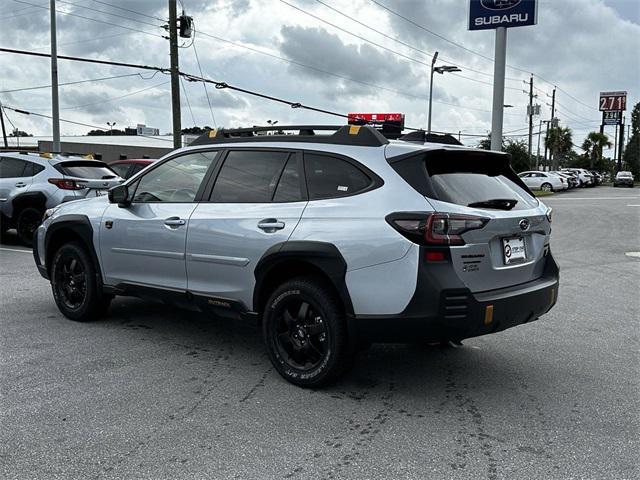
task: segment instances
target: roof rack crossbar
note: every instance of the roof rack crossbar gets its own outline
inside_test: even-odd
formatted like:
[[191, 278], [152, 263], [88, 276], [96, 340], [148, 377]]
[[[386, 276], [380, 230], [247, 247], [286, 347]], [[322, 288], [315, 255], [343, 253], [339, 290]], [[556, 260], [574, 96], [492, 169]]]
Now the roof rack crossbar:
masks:
[[[193, 141], [190, 145], [200, 145], [243, 142], [299, 142], [380, 147], [390, 142], [375, 128], [368, 126], [340, 125], [301, 125], [285, 126], [273, 125], [268, 127], [258, 126], [244, 128], [209, 130]], [[334, 131], [332, 135], [316, 135], [316, 131]], [[271, 135], [258, 135], [262, 132], [276, 132]], [[285, 134], [284, 131], [297, 131], [297, 134]]]

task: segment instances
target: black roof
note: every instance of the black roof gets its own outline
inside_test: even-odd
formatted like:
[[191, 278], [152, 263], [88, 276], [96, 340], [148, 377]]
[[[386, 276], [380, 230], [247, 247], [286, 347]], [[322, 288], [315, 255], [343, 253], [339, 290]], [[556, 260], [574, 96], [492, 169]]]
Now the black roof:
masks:
[[[327, 125], [295, 125], [293, 126], [276, 126], [229, 129], [209, 130], [192, 142], [190, 146], [240, 142], [301, 142], [379, 147], [389, 143], [388, 139], [376, 129], [370, 126], [350, 125], [331, 126]], [[335, 131], [330, 135], [316, 135], [316, 131]], [[271, 135], [259, 134], [263, 132], [275, 132]], [[290, 134], [284, 133], [288, 131], [297, 133]]]

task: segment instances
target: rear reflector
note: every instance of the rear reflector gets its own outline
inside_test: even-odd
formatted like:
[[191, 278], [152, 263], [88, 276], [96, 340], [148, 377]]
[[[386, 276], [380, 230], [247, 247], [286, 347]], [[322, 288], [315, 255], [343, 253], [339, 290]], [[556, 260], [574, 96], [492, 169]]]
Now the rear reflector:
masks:
[[488, 305], [485, 307], [485, 311], [484, 324], [487, 325], [491, 324], [493, 321], [494, 306], [492, 305]]
[[446, 258], [443, 252], [437, 251], [427, 251], [425, 257], [427, 262], [440, 262], [445, 261]]

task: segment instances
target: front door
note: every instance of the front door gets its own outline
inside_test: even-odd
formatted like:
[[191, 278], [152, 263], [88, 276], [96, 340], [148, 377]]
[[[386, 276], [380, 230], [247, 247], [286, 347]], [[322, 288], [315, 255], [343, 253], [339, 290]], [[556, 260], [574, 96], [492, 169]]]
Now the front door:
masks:
[[217, 176], [209, 201], [200, 203], [191, 217], [187, 237], [187, 264], [188, 288], [193, 294], [226, 298], [243, 303], [248, 309], [252, 309], [252, 294], [255, 281], [254, 272], [257, 262], [274, 245], [286, 242], [297, 225], [307, 204], [300, 159], [296, 153], [280, 150], [233, 150], [228, 152]]
[[186, 291], [185, 242], [189, 220], [197, 204], [198, 194], [206, 174], [213, 162], [217, 152], [208, 151], [185, 154], [160, 163], [151, 169], [129, 186], [132, 202], [130, 206], [123, 208], [111, 203], [104, 213], [100, 229], [100, 247], [105, 284], [116, 285], [123, 283]]

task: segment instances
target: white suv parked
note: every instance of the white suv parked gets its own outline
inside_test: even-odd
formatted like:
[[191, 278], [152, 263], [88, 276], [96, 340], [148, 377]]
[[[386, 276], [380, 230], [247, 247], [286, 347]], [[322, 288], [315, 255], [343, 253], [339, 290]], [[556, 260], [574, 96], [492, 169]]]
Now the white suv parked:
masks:
[[[40, 273], [51, 281], [54, 299], [63, 314], [76, 321], [92, 320], [105, 313], [114, 295], [148, 296], [228, 317], [254, 317], [261, 321], [267, 352], [281, 376], [298, 385], [313, 386], [329, 382], [348, 368], [359, 345], [375, 342], [454, 341], [498, 331], [537, 319], [555, 304], [558, 292], [558, 269], [549, 249], [550, 210], [536, 199], [509, 166], [509, 155], [448, 145], [390, 141], [370, 126], [279, 127], [270, 130], [299, 130], [297, 135], [255, 135], [270, 128], [211, 131], [189, 147], [177, 150], [110, 191], [109, 196], [65, 204], [47, 212], [38, 232], [34, 255]], [[336, 131], [330, 135], [316, 134], [323, 130]]]

